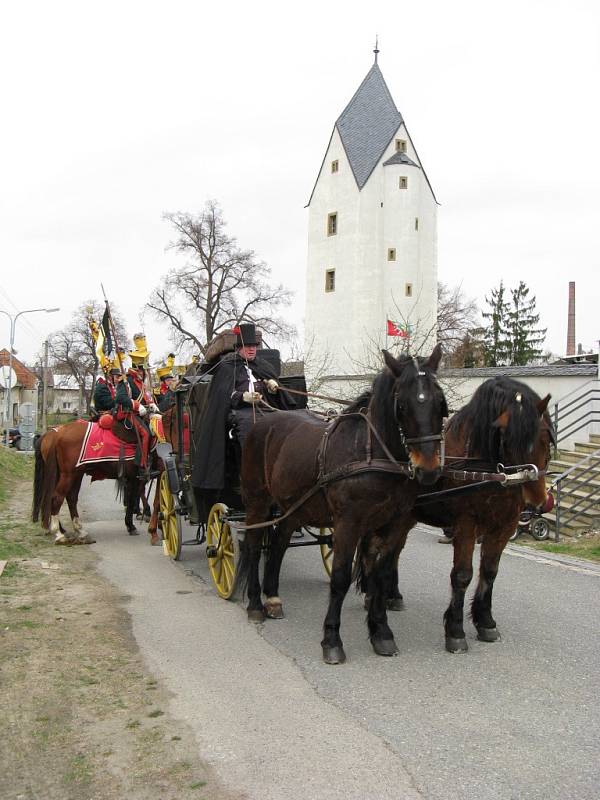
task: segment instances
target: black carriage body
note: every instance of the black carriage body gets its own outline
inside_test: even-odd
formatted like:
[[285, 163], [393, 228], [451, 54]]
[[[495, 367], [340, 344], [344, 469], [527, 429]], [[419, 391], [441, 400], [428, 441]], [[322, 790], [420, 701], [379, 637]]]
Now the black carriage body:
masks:
[[[177, 413], [178, 419], [182, 420], [185, 413], [189, 414], [189, 454], [184, 454], [183, 425], [178, 425], [178, 453], [181, 454], [178, 461], [178, 468], [188, 514], [194, 522], [206, 523], [209, 511], [215, 503], [223, 503], [237, 516], [243, 517], [244, 511], [240, 488], [240, 474], [241, 454], [239, 445], [233, 432], [234, 419], [227, 425], [225, 447], [225, 486], [221, 489], [200, 489], [191, 485], [191, 477], [203, 430], [207, 423], [206, 414], [209, 403], [214, 371], [217, 365], [201, 364], [197, 370], [198, 375], [186, 376], [176, 391]], [[282, 387], [306, 393], [306, 381], [304, 375], [280, 376], [277, 381]], [[280, 351], [272, 349], [260, 349], [260, 358], [268, 363], [277, 375], [281, 370]], [[307, 404], [306, 396], [293, 394], [298, 409], [304, 409]]]

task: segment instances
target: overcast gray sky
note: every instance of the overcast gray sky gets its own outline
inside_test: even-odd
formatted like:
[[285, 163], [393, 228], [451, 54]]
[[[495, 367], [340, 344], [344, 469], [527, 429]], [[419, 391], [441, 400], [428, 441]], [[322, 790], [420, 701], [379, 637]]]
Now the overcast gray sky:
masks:
[[[0, 32], [1, 109], [0, 142], [0, 308], [8, 310], [60, 305], [61, 315], [28, 315], [18, 322], [16, 345], [21, 357], [31, 360], [48, 332], [65, 324], [73, 310], [89, 297], [101, 298], [100, 281], [125, 313], [130, 334], [140, 327], [139, 313], [153, 286], [175, 261], [165, 248], [171, 232], [161, 218], [163, 211], [199, 211], [207, 198], [217, 198], [240, 245], [253, 249], [296, 294], [289, 316], [299, 325], [303, 319], [307, 228], [306, 204], [335, 121], [372, 64], [374, 34], [380, 34], [380, 67], [414, 140], [439, 201], [439, 279], [480, 300], [502, 279], [511, 287], [524, 278], [536, 295], [542, 324], [548, 327], [547, 346], [557, 353], [565, 351], [568, 280], [577, 281], [577, 340], [590, 348], [600, 336], [598, 272], [600, 261], [600, 4], [594, 0], [533, 0], [486, 2], [286, 2], [55, 2], [5, 3]], [[168, 350], [167, 333], [146, 319], [149, 346], [157, 357]], [[8, 321], [0, 315], [0, 344], [8, 344]]]

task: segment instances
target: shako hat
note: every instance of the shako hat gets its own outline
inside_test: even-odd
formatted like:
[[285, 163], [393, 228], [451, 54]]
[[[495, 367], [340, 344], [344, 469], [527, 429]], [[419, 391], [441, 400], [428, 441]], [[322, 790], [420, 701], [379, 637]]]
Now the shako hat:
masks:
[[112, 375], [119, 375], [123, 374], [123, 370], [117, 354], [112, 361], [108, 360], [108, 363], [110, 367], [109, 373]]
[[133, 366], [144, 366], [149, 354], [147, 347], [146, 338], [143, 333], [138, 333], [133, 335], [134, 347], [135, 349], [129, 352]]
[[170, 378], [174, 378], [173, 368], [175, 359], [175, 355], [172, 353], [170, 353], [167, 358], [165, 362], [164, 366], [156, 369], [156, 374], [160, 380], [166, 380]]
[[252, 346], [261, 344], [262, 338], [260, 331], [257, 330], [254, 323], [241, 323], [237, 326], [233, 330], [236, 335], [236, 346]]

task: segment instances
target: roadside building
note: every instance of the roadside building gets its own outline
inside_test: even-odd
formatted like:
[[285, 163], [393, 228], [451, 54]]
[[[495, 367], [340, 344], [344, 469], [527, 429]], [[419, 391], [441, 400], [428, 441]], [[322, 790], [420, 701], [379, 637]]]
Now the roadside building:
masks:
[[0, 383], [0, 405], [2, 426], [6, 427], [7, 416], [9, 420], [9, 427], [14, 427], [18, 425], [21, 405], [31, 403], [35, 410], [38, 406], [38, 379], [35, 373], [25, 365], [13, 354], [12, 359], [13, 376], [11, 382], [11, 409], [7, 409], [8, 391], [8, 382], [7, 378], [10, 361], [10, 354], [8, 349], [4, 348], [0, 350], [0, 366], [2, 370], [2, 379]]

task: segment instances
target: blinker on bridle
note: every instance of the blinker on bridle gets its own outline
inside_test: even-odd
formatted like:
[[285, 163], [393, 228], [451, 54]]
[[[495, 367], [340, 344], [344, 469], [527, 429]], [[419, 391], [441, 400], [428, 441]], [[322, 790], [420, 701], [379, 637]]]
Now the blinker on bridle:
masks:
[[[401, 407], [398, 398], [398, 393], [394, 392], [394, 414], [398, 430], [402, 444], [409, 453], [411, 444], [412, 445], [438, 441], [442, 443], [441, 452], [442, 467], [443, 463], [444, 422], [442, 424], [442, 430], [440, 434], [433, 434], [415, 437], [406, 437], [401, 424], [399, 412]], [[412, 361], [417, 374], [417, 392], [416, 399], [419, 404], [425, 403], [426, 397], [422, 379], [426, 376], [426, 372], [420, 368], [417, 358], [413, 356]]]

